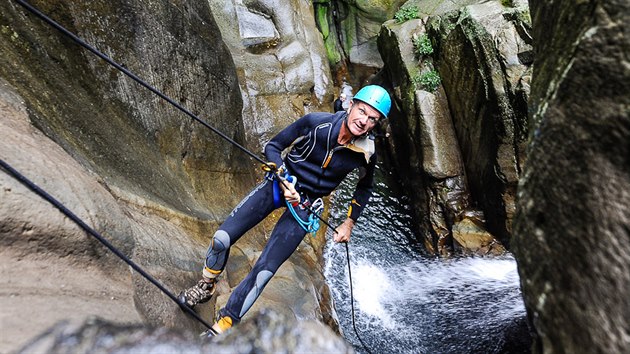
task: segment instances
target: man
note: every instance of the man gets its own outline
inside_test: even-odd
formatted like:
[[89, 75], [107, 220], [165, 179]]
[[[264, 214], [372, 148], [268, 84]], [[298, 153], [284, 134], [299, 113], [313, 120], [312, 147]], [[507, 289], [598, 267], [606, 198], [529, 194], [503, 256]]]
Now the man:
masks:
[[345, 110], [343, 107], [343, 103], [346, 99], [346, 97], [347, 97], [345, 93], [341, 93], [339, 97], [334, 101], [334, 112], [344, 111]]
[[[353, 169], [361, 169], [360, 177], [345, 221], [337, 228], [332, 240], [336, 242], [348, 242], [355, 223], [371, 196], [376, 160], [373, 137], [370, 133], [381, 119], [385, 119], [390, 110], [391, 100], [386, 90], [379, 86], [371, 85], [361, 89], [354, 97], [347, 112], [327, 113], [309, 113], [290, 125], [269, 141], [265, 148], [265, 153], [270, 165], [278, 166], [279, 175], [286, 173], [297, 178], [293, 184], [289, 178], [278, 181], [278, 177], [272, 173], [236, 206], [214, 235], [206, 255], [203, 277], [197, 284], [181, 293], [179, 297], [180, 302], [189, 306], [208, 301], [214, 293], [214, 284], [226, 265], [230, 248], [243, 234], [261, 221], [274, 210], [281, 206], [277, 201], [282, 200], [286, 209], [275, 226], [259, 258], [251, 271], [233, 291], [225, 307], [219, 311], [217, 321], [209, 332], [214, 335], [223, 332], [237, 323], [251, 307], [273, 275], [295, 250], [307, 232], [298, 220], [308, 220], [310, 206], [320, 197], [330, 194]], [[281, 154], [289, 146], [290, 150], [283, 161]]]

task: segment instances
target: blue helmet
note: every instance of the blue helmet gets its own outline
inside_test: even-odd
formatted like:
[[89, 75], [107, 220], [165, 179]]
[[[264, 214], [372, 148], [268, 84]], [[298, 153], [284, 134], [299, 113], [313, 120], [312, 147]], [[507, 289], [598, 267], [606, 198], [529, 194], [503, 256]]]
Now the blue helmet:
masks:
[[359, 90], [352, 100], [358, 100], [363, 102], [369, 105], [375, 109], [380, 112], [386, 119], [390, 111], [391, 105], [391, 99], [388, 93], [385, 89], [380, 86], [376, 85], [368, 85]]

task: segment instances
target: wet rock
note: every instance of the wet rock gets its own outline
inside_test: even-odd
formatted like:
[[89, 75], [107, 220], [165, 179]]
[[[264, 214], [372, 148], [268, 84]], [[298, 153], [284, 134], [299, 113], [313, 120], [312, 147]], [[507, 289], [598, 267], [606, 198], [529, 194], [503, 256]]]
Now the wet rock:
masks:
[[525, 303], [536, 334], [533, 349], [533, 353], [619, 353], [630, 352], [630, 180], [630, 74], [627, 55], [630, 45], [627, 28], [630, 18], [630, 3], [621, 1], [611, 2], [584, 1], [578, 4], [564, 1], [537, 1], [530, 1], [535, 54], [529, 106], [533, 123], [527, 159], [519, 186], [519, 198], [514, 228], [514, 243]]
[[[471, 5], [429, 20], [429, 36], [435, 40], [435, 62], [447, 96], [470, 191], [474, 199], [473, 204], [478, 205], [486, 217], [488, 230], [503, 243], [509, 247], [516, 189], [525, 154], [527, 123], [527, 112], [515, 94], [519, 80], [528, 73], [528, 67], [517, 60], [517, 54], [525, 48], [531, 48], [518, 30], [523, 23], [527, 24], [527, 7], [506, 8], [497, 2], [485, 2], [480, 4]], [[521, 13], [517, 20], [508, 20], [506, 14]]]
[[202, 353], [202, 341], [193, 334], [166, 328], [151, 328], [140, 325], [123, 325], [97, 318], [91, 318], [84, 321], [73, 322], [67, 321], [60, 322], [37, 337], [30, 343], [19, 349], [16, 353], [60, 353], [120, 353], [143, 352], [177, 352]]
[[335, 335], [330, 328], [325, 326], [318, 322], [298, 320], [290, 316], [286, 316], [273, 311], [264, 310], [256, 314], [249, 320], [240, 324], [240, 325], [224, 335], [214, 338], [212, 342], [212, 348], [221, 351], [269, 353], [287, 352], [291, 353], [354, 353], [353, 347], [343, 339]]
[[452, 228], [453, 239], [457, 243], [455, 247], [458, 248], [462, 248], [464, 254], [470, 253], [477, 255], [500, 255], [505, 253], [505, 250], [501, 244], [497, 242], [495, 238], [482, 227], [484, 226], [474, 222], [471, 218], [466, 217], [455, 223]]
[[239, 31], [243, 46], [250, 48], [258, 46], [262, 46], [269, 48], [276, 45], [280, 38], [278, 31], [276, 29], [272, 19], [263, 13], [259, 13], [254, 10], [250, 10], [244, 6], [236, 6], [236, 14], [238, 22]]
[[[383, 67], [383, 61], [380, 56], [377, 46], [377, 38], [382, 24], [393, 17], [400, 5], [406, 2], [401, 0], [389, 1], [347, 1], [319, 1], [314, 5], [319, 28], [323, 34], [329, 59], [332, 65], [342, 73], [348, 73], [348, 68], [344, 66], [346, 61], [357, 65], [378, 68]], [[347, 81], [350, 77], [342, 77]]]
[[[95, 56], [78, 46], [14, 2], [2, 3], [1, 22], [9, 25], [0, 33], [0, 49], [3, 53], [0, 75], [19, 92], [29, 110], [29, 119], [41, 130], [92, 171], [102, 177], [112, 191], [121, 193], [120, 198], [147, 201], [142, 204], [158, 204], [201, 219], [210, 219], [229, 212], [237, 199], [232, 194], [215, 192], [251, 185], [252, 179], [242, 178], [249, 173], [249, 167], [235, 147], [219, 138], [207, 128], [197, 123]], [[191, 111], [212, 122], [214, 127], [242, 142], [244, 135], [240, 115], [241, 100], [233, 61], [212, 18], [208, 5], [198, 2], [176, 5], [167, 1], [139, 3], [121, 0], [116, 2], [106, 1], [77, 2], [72, 6], [41, 1], [31, 2], [76, 34]], [[213, 187], [203, 181], [209, 180], [217, 182]]]

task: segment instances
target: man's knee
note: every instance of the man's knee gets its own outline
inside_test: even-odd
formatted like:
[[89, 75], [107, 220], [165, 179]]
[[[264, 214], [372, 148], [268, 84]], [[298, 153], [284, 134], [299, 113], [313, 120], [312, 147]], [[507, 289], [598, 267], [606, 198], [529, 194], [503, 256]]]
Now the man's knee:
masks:
[[218, 230], [214, 235], [210, 246], [207, 252], [206, 257], [205, 266], [203, 272], [204, 276], [208, 278], [215, 278], [221, 273], [225, 266], [227, 259], [227, 253], [231, 244], [230, 243], [230, 236], [225, 230]]
[[222, 252], [226, 250], [230, 247], [230, 236], [225, 230], [219, 230], [215, 232], [213, 237], [211, 246], [209, 252], [211, 251], [217, 253]]

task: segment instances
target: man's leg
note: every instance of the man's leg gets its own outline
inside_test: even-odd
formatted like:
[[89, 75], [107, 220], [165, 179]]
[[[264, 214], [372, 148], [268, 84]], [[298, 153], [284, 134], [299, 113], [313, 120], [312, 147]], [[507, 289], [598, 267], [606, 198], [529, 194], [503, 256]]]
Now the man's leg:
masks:
[[264, 219], [274, 209], [273, 200], [273, 183], [266, 179], [260, 184], [238, 204], [228, 217], [215, 233], [206, 254], [202, 279], [192, 287], [180, 293], [179, 298], [180, 303], [184, 303], [192, 307], [199, 303], [207, 302], [215, 292], [214, 283], [225, 267], [229, 254], [229, 249], [244, 233]]
[[[251, 271], [245, 278], [235, 289], [231, 295], [225, 307], [219, 311], [219, 319], [213, 328], [216, 332], [221, 333], [234, 324], [238, 323], [243, 316], [252, 306], [268, 282], [278, 269], [290, 256], [297, 248], [306, 233], [287, 209], [285, 211], [274, 228], [270, 237], [259, 258]], [[308, 216], [307, 211], [297, 209], [298, 215], [304, 219]]]

